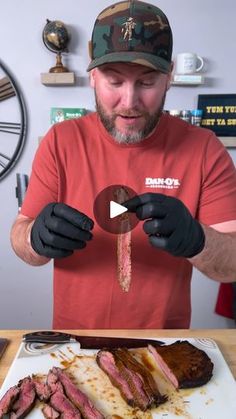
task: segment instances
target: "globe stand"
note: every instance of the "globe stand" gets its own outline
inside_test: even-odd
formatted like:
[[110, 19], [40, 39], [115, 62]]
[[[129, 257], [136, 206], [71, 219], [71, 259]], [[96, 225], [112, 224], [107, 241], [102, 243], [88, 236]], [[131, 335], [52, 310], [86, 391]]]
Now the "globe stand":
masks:
[[55, 66], [51, 68], [50, 68], [49, 72], [52, 73], [62, 73], [69, 72], [68, 68], [63, 66], [62, 61], [61, 53], [59, 53], [61, 52], [57, 53], [56, 60], [56, 66]]

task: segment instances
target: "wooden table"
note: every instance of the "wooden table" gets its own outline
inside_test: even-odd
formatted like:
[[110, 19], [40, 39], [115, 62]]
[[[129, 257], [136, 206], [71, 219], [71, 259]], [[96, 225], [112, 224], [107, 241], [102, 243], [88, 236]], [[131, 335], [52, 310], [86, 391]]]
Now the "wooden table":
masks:
[[[116, 336], [141, 337], [153, 337], [158, 338], [171, 337], [206, 337], [214, 339], [218, 345], [236, 380], [236, 329], [199, 329], [197, 330], [88, 330], [66, 331], [69, 332], [84, 335]], [[20, 344], [21, 340], [23, 334], [29, 332], [29, 330], [0, 330], [0, 337], [4, 337], [9, 338], [10, 342], [5, 352], [0, 360], [0, 387], [14, 358], [17, 350]]]

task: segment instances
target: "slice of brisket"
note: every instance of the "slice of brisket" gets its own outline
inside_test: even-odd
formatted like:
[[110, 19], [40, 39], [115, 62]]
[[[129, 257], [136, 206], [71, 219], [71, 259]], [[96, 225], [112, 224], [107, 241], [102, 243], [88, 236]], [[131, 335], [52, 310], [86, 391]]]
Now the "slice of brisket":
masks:
[[69, 400], [61, 391], [56, 391], [51, 397], [50, 401], [50, 405], [58, 412], [60, 413], [62, 418], [65, 419], [81, 419], [81, 415], [79, 411]]
[[151, 407], [157, 406], [163, 403], [167, 400], [166, 396], [161, 395], [153, 378], [148, 370], [134, 358], [128, 350], [123, 348], [119, 349], [109, 350], [105, 349], [98, 352], [96, 359], [99, 366], [108, 376], [113, 385], [119, 389], [122, 396], [128, 404], [134, 407], [138, 407], [143, 411], [144, 411]]
[[35, 379], [34, 378], [34, 383], [37, 397], [38, 397], [40, 401], [42, 401], [47, 402], [49, 399], [52, 393], [52, 391], [49, 385], [46, 383], [41, 382]]
[[104, 417], [95, 407], [89, 398], [79, 389], [77, 387], [63, 370], [55, 366], [52, 370], [53, 374], [58, 377], [58, 378], [62, 384], [64, 391], [66, 395], [70, 400], [79, 410], [82, 414], [84, 419], [104, 419]]
[[50, 370], [49, 370], [46, 381], [46, 384], [49, 388], [52, 394], [57, 391], [59, 391], [63, 393], [63, 388], [62, 383], [59, 381], [58, 374], [52, 371], [54, 370], [52, 369]]
[[[118, 229], [119, 233], [117, 236], [117, 273], [118, 281], [121, 287], [124, 292], [128, 292], [131, 284], [132, 275], [131, 258], [131, 229], [130, 214], [126, 213], [121, 215], [119, 219], [117, 220], [118, 224]], [[116, 201], [121, 204], [130, 198], [128, 190], [125, 187], [121, 186], [114, 191], [114, 196]]]
[[42, 410], [42, 412], [45, 418], [48, 419], [56, 419], [60, 417], [60, 413], [53, 408], [53, 407], [48, 404], [45, 404]]
[[41, 380], [36, 377], [33, 378], [34, 382], [36, 394], [39, 400], [42, 401], [47, 402], [50, 398], [53, 393], [57, 391], [59, 391], [63, 392], [63, 387], [61, 383], [58, 378], [57, 374], [54, 374], [52, 370], [49, 370], [49, 371], [46, 378], [46, 382], [42, 382]]
[[20, 381], [18, 385], [19, 385], [20, 390], [19, 397], [16, 401], [12, 406], [10, 413], [10, 419], [21, 419], [25, 417], [32, 409], [34, 406], [36, 399], [36, 394], [33, 380], [29, 377], [26, 377]]
[[8, 413], [10, 410], [12, 405], [15, 401], [16, 399], [19, 395], [20, 391], [20, 387], [18, 385], [14, 385], [16, 386], [11, 387], [3, 396], [0, 401], [0, 419], [2, 419], [3, 415]]
[[200, 386], [207, 383], [212, 378], [213, 364], [208, 356], [204, 351], [199, 349], [187, 341], [176, 341], [175, 343], [168, 345], [154, 347], [153, 345], [148, 345], [149, 350], [154, 357], [157, 364], [166, 376], [176, 388], [191, 388]]

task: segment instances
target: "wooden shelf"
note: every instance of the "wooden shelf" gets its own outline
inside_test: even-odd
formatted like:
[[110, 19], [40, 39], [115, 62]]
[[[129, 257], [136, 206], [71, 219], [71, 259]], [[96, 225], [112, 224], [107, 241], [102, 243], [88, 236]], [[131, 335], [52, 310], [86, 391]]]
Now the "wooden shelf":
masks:
[[182, 75], [174, 74], [172, 78], [171, 84], [173, 85], [184, 86], [195, 86], [204, 84], [204, 78], [202, 75], [196, 74]]
[[225, 147], [236, 148], [236, 137], [218, 137], [222, 143], [223, 143]]
[[68, 72], [64, 73], [41, 73], [41, 83], [45, 85], [58, 85], [56, 86], [74, 85], [75, 83], [75, 73], [73, 72]]

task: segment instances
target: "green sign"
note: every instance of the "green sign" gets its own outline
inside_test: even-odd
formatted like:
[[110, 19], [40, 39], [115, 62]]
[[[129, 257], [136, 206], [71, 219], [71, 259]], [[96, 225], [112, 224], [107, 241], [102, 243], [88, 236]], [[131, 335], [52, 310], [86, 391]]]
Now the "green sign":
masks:
[[87, 110], [84, 108], [53, 108], [55, 107], [51, 108], [51, 112], [50, 116], [51, 124], [62, 122], [62, 121], [77, 118], [83, 116], [87, 114]]

